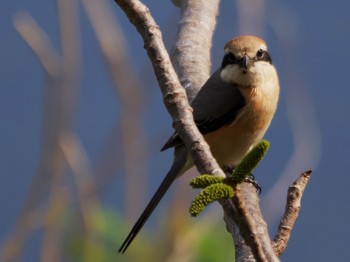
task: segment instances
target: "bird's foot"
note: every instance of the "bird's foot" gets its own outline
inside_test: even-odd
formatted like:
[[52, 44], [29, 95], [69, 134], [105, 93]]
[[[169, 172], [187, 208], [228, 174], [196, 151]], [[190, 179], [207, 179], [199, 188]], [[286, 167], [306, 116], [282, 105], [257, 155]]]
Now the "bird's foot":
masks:
[[255, 179], [254, 175], [252, 174], [250, 174], [246, 177], [245, 182], [247, 183], [251, 183], [256, 189], [259, 195], [261, 194], [261, 188], [258, 183]]
[[234, 172], [235, 166], [233, 165], [227, 165], [223, 167], [223, 170], [226, 175], [230, 175], [231, 176]]

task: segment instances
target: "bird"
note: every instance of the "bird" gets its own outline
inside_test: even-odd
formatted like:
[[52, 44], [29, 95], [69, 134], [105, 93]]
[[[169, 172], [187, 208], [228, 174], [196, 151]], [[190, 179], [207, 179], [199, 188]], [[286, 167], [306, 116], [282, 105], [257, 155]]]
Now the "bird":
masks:
[[[277, 72], [274, 66], [265, 41], [257, 36], [243, 35], [229, 40], [224, 47], [224, 54], [221, 65], [205, 83], [191, 103], [195, 124], [204, 137], [210, 148], [212, 154], [221, 168], [237, 166], [246, 155], [261, 141], [271, 122], [276, 111], [279, 97], [279, 81]], [[141, 229], [173, 182], [194, 165], [193, 161], [186, 147], [176, 130], [162, 148], [161, 151], [174, 147], [174, 157], [173, 164], [157, 190], [119, 249], [119, 253], [124, 253]]]

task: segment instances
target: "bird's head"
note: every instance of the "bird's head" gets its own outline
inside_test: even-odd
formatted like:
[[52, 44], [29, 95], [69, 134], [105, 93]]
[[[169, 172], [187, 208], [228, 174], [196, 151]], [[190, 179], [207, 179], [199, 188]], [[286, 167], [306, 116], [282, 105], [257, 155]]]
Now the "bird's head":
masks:
[[224, 50], [225, 52], [221, 67], [221, 77], [224, 82], [237, 84], [241, 86], [248, 86], [255, 87], [269, 80], [271, 76], [276, 74], [270, 55], [269, 55], [265, 41], [255, 36], [240, 36], [230, 40], [225, 46]]

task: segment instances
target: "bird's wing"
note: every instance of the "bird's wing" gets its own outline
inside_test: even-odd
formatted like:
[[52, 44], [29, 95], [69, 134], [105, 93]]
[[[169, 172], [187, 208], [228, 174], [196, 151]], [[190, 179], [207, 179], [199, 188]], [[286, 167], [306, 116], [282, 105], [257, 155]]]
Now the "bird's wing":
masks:
[[[222, 81], [220, 74], [221, 70], [219, 68], [207, 81], [198, 93], [192, 103], [193, 113], [195, 122], [199, 130], [203, 135], [214, 131], [225, 125], [232, 124], [236, 121], [239, 114], [245, 105], [245, 101], [237, 86], [233, 84], [228, 84]], [[161, 150], [162, 151], [171, 147], [175, 147], [184, 144], [176, 131], [165, 144]]]

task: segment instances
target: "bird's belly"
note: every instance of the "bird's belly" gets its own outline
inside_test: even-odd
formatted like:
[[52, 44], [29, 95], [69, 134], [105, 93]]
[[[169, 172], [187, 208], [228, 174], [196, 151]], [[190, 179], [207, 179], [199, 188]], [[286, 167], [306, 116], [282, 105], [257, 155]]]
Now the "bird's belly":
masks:
[[205, 135], [205, 139], [209, 145], [212, 153], [221, 167], [231, 165], [238, 165], [246, 154], [260, 141], [265, 133], [267, 128], [269, 124], [268, 120], [266, 124], [262, 124], [261, 121], [254, 119], [248, 119], [243, 117], [231, 126], [226, 126], [216, 131], [209, 133]]

